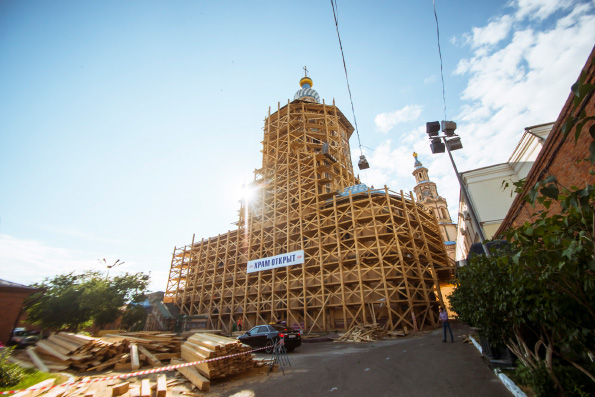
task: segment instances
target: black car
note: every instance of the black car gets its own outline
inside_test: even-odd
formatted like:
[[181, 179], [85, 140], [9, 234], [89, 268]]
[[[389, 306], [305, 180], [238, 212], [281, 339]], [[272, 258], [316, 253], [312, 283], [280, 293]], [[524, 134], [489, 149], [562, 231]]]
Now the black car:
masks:
[[281, 339], [284, 341], [285, 347], [288, 352], [292, 351], [297, 347], [301, 346], [301, 338], [300, 331], [289, 328], [285, 325], [279, 324], [272, 324], [270, 325], [260, 325], [253, 328], [237, 338], [240, 341], [245, 344], [255, 348], [262, 347], [266, 347], [265, 352], [269, 354], [273, 352], [274, 345]]
[[16, 345], [19, 347], [23, 347], [31, 345], [35, 345], [40, 339], [38, 331], [28, 331], [23, 328], [15, 328], [9, 341], [9, 345]]

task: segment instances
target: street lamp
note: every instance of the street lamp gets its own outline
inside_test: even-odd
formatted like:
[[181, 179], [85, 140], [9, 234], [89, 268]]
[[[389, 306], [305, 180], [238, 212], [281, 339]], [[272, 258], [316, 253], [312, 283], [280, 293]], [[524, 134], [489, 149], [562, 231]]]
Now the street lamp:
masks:
[[[113, 264], [109, 265], [108, 266], [107, 262], [105, 258], [103, 258], [103, 265], [106, 265], [107, 269], [106, 281], [108, 280], [109, 276], [109, 272], [111, 268], [124, 264], [125, 262], [119, 260], [119, 259], [114, 262]], [[98, 259], [99, 262], [102, 263], [102, 260]]]
[[[459, 173], [451, 153], [451, 151], [462, 149], [462, 143], [460, 138], [455, 133], [456, 127], [456, 123], [452, 121], [442, 121], [441, 124], [437, 121], [426, 123], [426, 131], [431, 142], [430, 146], [433, 154], [448, 152], [448, 153], [462, 192], [465, 204], [469, 210], [471, 218], [477, 231], [484, 251], [487, 256], [491, 256], [485, 242], [486, 239], [471, 201], [466, 187]], [[440, 136], [440, 129], [445, 134]]]

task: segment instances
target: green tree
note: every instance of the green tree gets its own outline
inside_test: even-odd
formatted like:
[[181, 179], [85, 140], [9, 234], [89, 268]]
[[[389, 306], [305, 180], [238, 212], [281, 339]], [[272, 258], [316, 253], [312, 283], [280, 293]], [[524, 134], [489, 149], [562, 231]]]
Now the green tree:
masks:
[[79, 275], [72, 273], [56, 276], [52, 279], [46, 279], [41, 283], [34, 286], [45, 290], [34, 295], [26, 302], [26, 308], [29, 321], [47, 330], [52, 331], [62, 330], [77, 331], [94, 323], [100, 327], [115, 321], [123, 312], [128, 303], [138, 303], [144, 300], [146, 291], [150, 280], [149, 275], [141, 273], [132, 274], [128, 273], [107, 279], [102, 272], [92, 271], [87, 271]]
[[129, 304], [123, 314], [122, 319], [122, 325], [129, 331], [141, 331], [145, 324], [147, 317], [147, 313], [145, 309], [142, 305], [138, 304]]

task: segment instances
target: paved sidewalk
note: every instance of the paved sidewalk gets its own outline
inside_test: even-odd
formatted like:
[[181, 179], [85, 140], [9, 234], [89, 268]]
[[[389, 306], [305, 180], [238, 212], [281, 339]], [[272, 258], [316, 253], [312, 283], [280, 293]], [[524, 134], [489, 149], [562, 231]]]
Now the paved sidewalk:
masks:
[[[267, 396], [271, 395], [298, 396], [436, 396], [508, 396], [512, 395], [488, 367], [475, 347], [469, 343], [463, 343], [463, 336], [470, 332], [467, 326], [453, 322], [452, 327], [456, 343], [442, 343], [442, 328], [400, 339], [356, 344], [326, 342], [305, 344], [288, 355], [292, 366], [285, 369], [285, 375], [278, 371], [267, 376], [263, 375], [228, 383], [220, 388], [213, 384], [214, 395], [229, 396]], [[260, 353], [259, 357], [271, 357]]]

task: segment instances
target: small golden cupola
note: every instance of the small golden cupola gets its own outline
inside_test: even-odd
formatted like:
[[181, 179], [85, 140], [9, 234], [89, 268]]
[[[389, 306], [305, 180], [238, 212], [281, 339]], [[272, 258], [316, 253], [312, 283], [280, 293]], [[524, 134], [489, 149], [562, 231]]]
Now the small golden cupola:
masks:
[[316, 90], [312, 89], [313, 83], [312, 79], [307, 76], [307, 70], [308, 69], [304, 68], [306, 72], [304, 77], [299, 82], [301, 89], [297, 91], [294, 97], [294, 100], [301, 100], [316, 103], [320, 103], [320, 97]]

